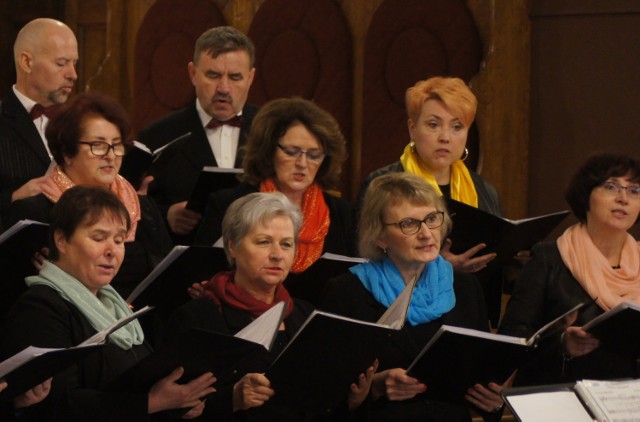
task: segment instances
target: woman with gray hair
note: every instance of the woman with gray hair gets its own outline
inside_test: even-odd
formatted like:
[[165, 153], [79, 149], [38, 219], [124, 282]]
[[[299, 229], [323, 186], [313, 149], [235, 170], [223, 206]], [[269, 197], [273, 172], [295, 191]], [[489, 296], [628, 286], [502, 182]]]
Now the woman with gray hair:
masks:
[[[464, 421], [471, 420], [467, 406], [434, 401], [424, 394], [428, 387], [419, 380], [408, 375], [404, 370], [443, 324], [458, 326], [487, 331], [489, 327], [481, 287], [473, 275], [454, 271], [451, 264], [440, 255], [442, 244], [452, 225], [443, 200], [433, 187], [416, 175], [403, 172], [387, 174], [374, 179], [366, 193], [360, 218], [359, 246], [361, 256], [367, 258], [369, 262], [354, 266], [347, 273], [328, 282], [322, 309], [349, 317], [367, 321], [377, 321], [407, 285], [415, 281], [406, 324], [392, 340], [392, 345], [379, 357], [380, 371], [374, 375], [371, 390], [372, 401], [369, 410], [369, 420], [395, 420]], [[464, 398], [489, 416], [501, 409], [500, 386], [491, 383], [489, 388], [479, 385], [469, 386], [465, 397], [451, 397], [452, 402], [461, 402]]]
[[[287, 199], [283, 192], [261, 193], [255, 192], [239, 198], [230, 205], [222, 222], [224, 248], [232, 270], [216, 274], [205, 285], [200, 298], [192, 301], [178, 309], [171, 318], [172, 334], [196, 328], [232, 335], [239, 331], [273, 306], [282, 301], [287, 302], [284, 320], [270, 353], [272, 358], [277, 356], [305, 321], [312, 311], [312, 306], [301, 300], [293, 300], [282, 283], [288, 274], [294, 260], [302, 218], [299, 208]], [[264, 374], [247, 373], [233, 387], [219, 389], [217, 394], [207, 402], [206, 413], [210, 413], [218, 420], [237, 412], [244, 412], [242, 416], [248, 420], [300, 420], [304, 416], [294, 410], [274, 405], [263, 406], [275, 393]], [[366, 396], [374, 370], [370, 368], [351, 388], [350, 404], [356, 407]]]

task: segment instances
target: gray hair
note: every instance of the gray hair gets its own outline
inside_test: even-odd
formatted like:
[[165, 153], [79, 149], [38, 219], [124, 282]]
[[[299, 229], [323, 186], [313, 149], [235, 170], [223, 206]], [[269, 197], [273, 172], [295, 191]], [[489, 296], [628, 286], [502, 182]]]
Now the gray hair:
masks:
[[201, 54], [206, 52], [215, 58], [224, 53], [243, 50], [248, 53], [250, 60], [250, 68], [253, 68], [255, 63], [255, 47], [251, 40], [243, 33], [234, 27], [228, 26], [221, 26], [212, 28], [204, 32], [196, 41], [193, 62], [197, 64]]
[[222, 231], [224, 248], [230, 265], [235, 266], [235, 261], [231, 255], [229, 247], [231, 241], [235, 246], [259, 223], [265, 224], [274, 218], [282, 216], [290, 218], [293, 224], [294, 230], [294, 241], [297, 246], [299, 232], [302, 225], [302, 215], [298, 207], [291, 202], [285, 195], [279, 192], [256, 192], [244, 196], [234, 201], [229, 207], [226, 212], [222, 222]]

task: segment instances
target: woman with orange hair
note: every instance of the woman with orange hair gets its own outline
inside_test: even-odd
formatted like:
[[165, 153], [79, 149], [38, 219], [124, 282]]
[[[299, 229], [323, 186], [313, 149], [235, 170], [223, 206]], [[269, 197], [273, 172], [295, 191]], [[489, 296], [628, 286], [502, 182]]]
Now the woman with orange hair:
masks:
[[[406, 172], [416, 174], [429, 183], [444, 198], [459, 201], [495, 215], [501, 215], [498, 195], [494, 187], [487, 181], [476, 173], [468, 169], [464, 163], [468, 153], [466, 146], [468, 133], [475, 117], [478, 102], [475, 96], [462, 79], [447, 77], [435, 77], [420, 81], [407, 90], [405, 99], [408, 116], [408, 129], [411, 140], [398, 161], [372, 172], [365, 181], [360, 193], [360, 204], [371, 181], [381, 175], [393, 172]], [[450, 252], [451, 240], [446, 239], [440, 253], [458, 271], [475, 273], [485, 268], [496, 255], [492, 253], [475, 256], [487, 245], [479, 244], [458, 255]], [[492, 271], [491, 274], [483, 274], [482, 278], [488, 279], [484, 286], [492, 319], [497, 324], [500, 299], [500, 277]]]

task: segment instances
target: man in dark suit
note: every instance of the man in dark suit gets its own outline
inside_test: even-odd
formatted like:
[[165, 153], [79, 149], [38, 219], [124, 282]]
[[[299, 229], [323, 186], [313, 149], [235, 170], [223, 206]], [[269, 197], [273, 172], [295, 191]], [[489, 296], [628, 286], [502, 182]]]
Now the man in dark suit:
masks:
[[78, 58], [77, 41], [74, 34], [64, 23], [51, 19], [40, 18], [27, 23], [19, 32], [14, 45], [14, 55], [17, 78], [15, 84], [0, 104], [0, 228], [2, 224], [2, 218], [11, 202], [41, 193], [43, 178], [51, 162], [44, 133], [52, 108], [65, 103], [71, 92], [77, 76], [75, 68]]
[[149, 173], [155, 178], [149, 187], [149, 194], [155, 198], [164, 214], [176, 242], [190, 243], [193, 238], [195, 228], [201, 218], [199, 214], [185, 208], [188, 199], [204, 166], [231, 167], [241, 167], [242, 157], [238, 150], [244, 143], [253, 118], [257, 111], [256, 107], [245, 104], [254, 76], [255, 49], [249, 38], [237, 29], [226, 26], [209, 29], [199, 37], [195, 45], [194, 60], [188, 64], [188, 71], [196, 92], [196, 101], [185, 108], [174, 112], [152, 124], [140, 132], [139, 139], [153, 150], [187, 133], [192, 133], [187, 138], [169, 146], [151, 167]]

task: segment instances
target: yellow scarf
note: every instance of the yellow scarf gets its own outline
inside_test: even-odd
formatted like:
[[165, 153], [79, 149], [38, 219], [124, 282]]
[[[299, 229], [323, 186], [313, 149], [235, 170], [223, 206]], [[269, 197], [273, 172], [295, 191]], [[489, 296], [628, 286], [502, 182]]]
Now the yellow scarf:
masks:
[[577, 224], [568, 228], [557, 240], [557, 245], [564, 264], [570, 271], [574, 277], [592, 298], [597, 298], [597, 304], [606, 311], [625, 301], [630, 301], [640, 304], [640, 246], [630, 234], [628, 234], [622, 249], [619, 269], [613, 269], [607, 259], [598, 249], [593, 242], [584, 224]]
[[[469, 171], [461, 160], [457, 160], [451, 165], [450, 176], [450, 184], [451, 198], [455, 200], [477, 208], [478, 206], [478, 196]], [[424, 165], [413, 149], [410, 143], [405, 148], [400, 160], [405, 171], [419, 176], [435, 188], [442, 197], [442, 193], [435, 178], [431, 173]]]

